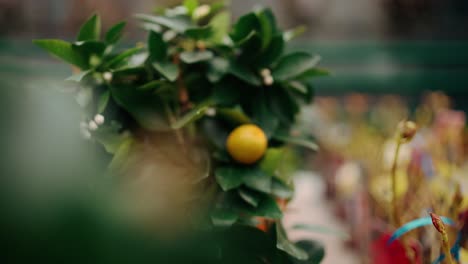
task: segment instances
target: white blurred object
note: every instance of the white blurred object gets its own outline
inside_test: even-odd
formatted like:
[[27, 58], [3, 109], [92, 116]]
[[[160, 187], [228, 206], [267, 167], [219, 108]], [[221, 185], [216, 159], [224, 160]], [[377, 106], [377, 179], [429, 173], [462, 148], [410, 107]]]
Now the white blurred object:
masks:
[[[383, 148], [383, 165], [385, 169], [391, 169], [392, 165], [393, 165], [396, 148], [396, 143], [394, 139], [390, 139], [385, 142]], [[412, 148], [411, 144], [402, 144], [400, 147], [399, 155], [397, 160], [398, 166], [399, 167], [406, 167], [409, 163], [411, 158]]]
[[348, 161], [341, 165], [338, 169], [336, 173], [335, 180], [335, 187], [336, 185], [338, 195], [342, 198], [346, 198], [350, 196], [358, 190], [362, 179], [362, 171], [360, 165], [356, 162]]

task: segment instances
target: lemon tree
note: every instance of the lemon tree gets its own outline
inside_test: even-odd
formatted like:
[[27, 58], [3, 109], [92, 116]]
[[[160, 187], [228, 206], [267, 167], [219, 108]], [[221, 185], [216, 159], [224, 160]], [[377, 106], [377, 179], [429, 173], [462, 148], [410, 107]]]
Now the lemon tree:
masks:
[[[118, 44], [124, 34], [126, 22], [121, 22], [102, 32], [99, 15], [94, 15], [82, 26], [75, 41], [48, 39], [34, 40], [35, 44], [77, 69], [67, 80], [80, 83], [76, 92], [83, 110], [83, 121], [80, 128], [84, 137], [101, 146], [110, 155], [110, 170], [118, 170], [126, 160], [128, 153], [140, 133], [164, 132], [175, 133], [181, 143], [187, 138], [202, 137], [205, 148], [209, 151], [206, 178], [194, 179], [193, 184], [217, 192], [211, 201], [208, 224], [215, 228], [237, 228], [241, 226], [256, 226], [256, 219], [267, 219], [269, 224], [268, 240], [273, 245], [268, 254], [262, 251], [262, 259], [277, 263], [274, 258], [307, 260], [309, 255], [286, 238], [281, 225], [282, 212], [276, 201], [290, 199], [294, 193], [286, 157], [288, 146], [295, 145], [313, 149], [315, 145], [304, 134], [292, 136], [291, 132], [302, 104], [310, 103], [313, 97], [312, 78], [328, 74], [325, 70], [317, 67], [320, 57], [300, 51], [287, 51], [287, 43], [301, 31], [297, 29], [283, 31], [278, 27], [273, 13], [269, 8], [257, 9], [232, 22], [231, 16], [220, 3], [201, 5], [196, 0], [186, 0], [183, 5], [149, 14], [136, 14], [141, 26], [149, 34], [146, 40], [124, 50]], [[257, 258], [261, 248], [252, 253], [252, 258]]]

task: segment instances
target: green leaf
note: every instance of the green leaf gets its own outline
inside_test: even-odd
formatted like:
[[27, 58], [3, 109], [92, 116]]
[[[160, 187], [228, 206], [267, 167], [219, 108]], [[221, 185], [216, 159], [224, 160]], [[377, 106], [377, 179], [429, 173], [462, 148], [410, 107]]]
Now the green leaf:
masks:
[[124, 141], [120, 143], [108, 167], [112, 171], [118, 171], [121, 166], [126, 162], [123, 161], [127, 160], [134, 143], [134, 142], [133, 138], [129, 137], [124, 140]]
[[209, 40], [211, 43], [218, 44], [223, 43], [224, 39], [228, 34], [230, 27], [230, 23], [231, 17], [229, 12], [220, 12], [213, 17], [209, 25], [212, 27], [212, 34]]
[[101, 26], [101, 22], [100, 18], [97, 14], [95, 15], [94, 15], [84, 23], [80, 29], [79, 33], [77, 37], [77, 41], [88, 41], [93, 40], [98, 41], [100, 37]]
[[262, 170], [258, 169], [257, 169], [251, 173], [247, 176], [245, 177], [244, 182], [245, 185], [252, 189], [267, 193], [270, 193], [272, 190], [272, 180], [273, 178]]
[[260, 27], [260, 32], [262, 43], [261, 48], [262, 50], [266, 49], [269, 45], [271, 41], [273, 36], [276, 32], [277, 28], [276, 27], [276, 21], [271, 9], [264, 9], [256, 13]]
[[158, 32], [150, 31], [148, 41], [148, 47], [150, 55], [150, 57], [153, 61], [155, 60], [159, 61], [164, 60], [167, 56], [167, 48], [168, 50], [167, 44], [163, 39], [162, 34]]
[[138, 87], [137, 89], [140, 90], [145, 90], [143, 91], [150, 90], [157, 90], [164, 86], [168, 85], [169, 83], [168, 81], [164, 80], [155, 80], [150, 82], [149, 82], [143, 85]]
[[85, 70], [87, 71], [80, 71], [80, 72], [73, 75], [67, 78], [66, 81], [80, 82], [87, 76], [92, 72], [89, 70]]
[[193, 52], [186, 51], [181, 53], [180, 55], [180, 59], [184, 62], [188, 64], [191, 64], [209, 60], [213, 58], [214, 56], [212, 52], [207, 50], [203, 51], [191, 51]]
[[167, 61], [162, 61], [160, 62], [156, 62], [152, 63], [153, 67], [163, 76], [168, 80], [172, 82], [176, 80], [179, 74], [179, 70], [177, 66], [177, 65]]
[[273, 37], [271, 41], [269, 46], [267, 48], [256, 61], [258, 62], [256, 63], [260, 68], [264, 67], [268, 67], [272, 64], [278, 60], [278, 59], [282, 54], [284, 50], [285, 43], [281, 35], [276, 35], [278, 36]]
[[110, 92], [111, 91], [107, 90], [106, 91], [102, 93], [99, 97], [98, 103], [97, 112], [100, 113], [104, 112], [108, 104], [110, 97]]
[[175, 31], [178, 33], [183, 33], [189, 28], [193, 25], [192, 24], [190, 20], [187, 16], [181, 15], [174, 16], [170, 17], [164, 16], [155, 16], [143, 14], [138, 14], [135, 16], [139, 19], [144, 21], [153, 23], [166, 27]]
[[82, 69], [86, 69], [88, 67], [88, 63], [82, 54], [73, 48], [72, 44], [68, 42], [60, 40], [46, 39], [40, 40], [34, 40], [33, 43], [47, 51], [53, 55], [61, 59]]
[[213, 94], [212, 96], [215, 103], [220, 106], [231, 106], [236, 104], [239, 102], [241, 94], [241, 90], [232, 82], [225, 80], [227, 81], [220, 82], [214, 86], [213, 90]]
[[216, 209], [209, 215], [211, 215], [211, 219], [214, 225], [217, 226], [231, 226], [237, 221], [239, 217], [238, 214], [230, 210], [226, 209]]
[[112, 154], [116, 154], [124, 142], [130, 138], [130, 134], [127, 132], [120, 133], [121, 125], [113, 120], [111, 123], [107, 122], [99, 127], [97, 131], [93, 131], [93, 138], [102, 145], [108, 153]]
[[294, 189], [292, 184], [291, 183], [292, 187], [287, 185], [281, 181], [275, 178], [272, 178], [272, 183], [271, 194], [275, 195], [277, 197], [285, 199], [289, 199], [293, 197], [294, 193]]
[[262, 195], [254, 191], [250, 190], [246, 188], [240, 188], [238, 191], [239, 196], [246, 202], [254, 207], [257, 207], [259, 204], [262, 198]]
[[183, 5], [186, 8], [189, 15], [192, 16], [192, 15], [194, 11], [198, 6], [199, 4], [198, 0], [184, 0]]
[[184, 34], [189, 37], [197, 40], [204, 39], [208, 39], [213, 34], [213, 30], [210, 25], [206, 25], [208, 26], [190, 28], [185, 31]]
[[302, 240], [295, 243], [295, 245], [299, 248], [303, 249], [307, 253], [309, 257], [308, 259], [304, 261], [298, 260], [297, 259], [293, 262], [296, 264], [317, 264], [321, 263], [325, 255], [325, 250], [323, 244], [320, 243], [316, 241], [306, 240]]
[[101, 56], [103, 54], [107, 47], [105, 43], [100, 41], [83, 41], [81, 42], [77, 42], [73, 43], [73, 48], [77, 50], [88, 58], [88, 59], [93, 55]]
[[216, 57], [211, 60], [210, 60], [208, 64], [209, 66], [207, 73], [207, 78], [208, 78], [210, 82], [214, 83], [219, 81], [228, 71], [229, 67], [229, 62], [227, 59], [220, 57]]
[[251, 209], [251, 213], [256, 216], [265, 217], [265, 218], [278, 219], [282, 218], [282, 213], [280, 209], [277, 204], [276, 200], [271, 197], [270, 195], [266, 194], [261, 194], [263, 197], [256, 208]]
[[277, 66], [273, 70], [272, 75], [275, 81], [283, 81], [295, 78], [295, 77], [299, 76], [317, 65], [320, 60], [320, 56], [313, 56], [307, 53], [301, 52], [295, 52], [285, 56], [279, 61]]
[[129, 58], [138, 53], [142, 51], [143, 48], [139, 47], [134, 47], [136, 48], [129, 49], [121, 53], [105, 63], [103, 67], [104, 68], [112, 68], [117, 66]]
[[244, 124], [251, 123], [250, 119], [240, 108], [236, 107], [237, 108], [217, 108], [217, 117], [222, 120], [225, 121], [234, 126], [236, 126]]
[[297, 230], [301, 230], [308, 231], [315, 233], [327, 234], [331, 235], [336, 236], [344, 240], [350, 239], [350, 235], [342, 231], [327, 227], [323, 226], [306, 224], [297, 224], [292, 227], [292, 228]]
[[142, 91], [133, 86], [127, 86], [123, 85], [117, 86], [113, 85], [111, 88], [111, 93], [112, 97], [117, 104], [128, 112], [137, 122], [141, 127], [153, 131], [167, 131], [171, 129], [164, 106], [163, 102], [160, 98], [149, 91]]
[[278, 86], [272, 86], [268, 91], [267, 95], [268, 105], [271, 113], [277, 117], [283, 125], [288, 126], [292, 125], [295, 121], [296, 116], [299, 112], [300, 108], [296, 99], [291, 94], [291, 93], [286, 90], [282, 87]]
[[307, 260], [309, 257], [306, 251], [292, 243], [287, 237], [286, 233], [281, 223], [277, 221], [276, 226], [276, 227], [277, 248], [287, 253], [291, 256], [299, 260]]
[[302, 94], [307, 95], [308, 93], [308, 89], [306, 85], [300, 82], [296, 81], [292, 81], [287, 84], [288, 89], [289, 88], [291, 88], [296, 91]]
[[287, 31], [283, 33], [283, 37], [285, 41], [289, 41], [299, 36], [305, 32], [306, 31], [306, 27], [302, 25]]
[[267, 104], [268, 104], [268, 98], [261, 92], [255, 98], [251, 98], [252, 100], [251, 104], [252, 110], [252, 119], [256, 124], [262, 128], [268, 138], [269, 138], [275, 133], [279, 126], [279, 121], [278, 117], [274, 114], [272, 112], [269, 108]]
[[280, 165], [284, 156], [285, 151], [284, 148], [268, 148], [264, 155], [264, 156], [259, 165], [261, 169], [265, 172], [270, 175], [274, 175], [276, 170]]
[[322, 68], [311, 68], [303, 73], [299, 76], [296, 78], [301, 79], [306, 79], [314, 77], [328, 76], [331, 73], [327, 70]]
[[319, 148], [317, 144], [310, 140], [294, 137], [287, 136], [285, 135], [275, 135], [272, 137], [276, 140], [296, 145], [307, 148], [313, 151], [318, 151]]
[[238, 64], [234, 62], [231, 62], [229, 68], [229, 73], [246, 82], [249, 84], [256, 86], [260, 86], [261, 82], [258, 76], [244, 66]]
[[238, 187], [242, 185], [244, 181], [244, 177], [246, 176], [246, 170], [245, 168], [234, 166], [230, 166], [232, 167], [221, 167], [216, 169], [215, 174], [216, 179], [218, 183], [224, 191], [227, 191]]
[[206, 101], [208, 102], [201, 103], [199, 104], [181, 118], [170, 126], [174, 129], [179, 129], [187, 125], [188, 124], [193, 122], [204, 116], [206, 110], [210, 107], [211, 103], [210, 101]]
[[242, 40], [246, 39], [249, 35], [251, 35], [253, 30], [254, 31], [256, 30], [260, 27], [259, 22], [257, 16], [253, 13], [249, 13], [245, 15], [239, 18], [239, 19], [234, 25], [230, 34], [232, 40], [237, 44], [239, 44]]
[[114, 44], [118, 42], [121, 38], [123, 34], [123, 29], [125, 28], [126, 24], [125, 20], [116, 24], [109, 29], [106, 34], [105, 39], [108, 44]]

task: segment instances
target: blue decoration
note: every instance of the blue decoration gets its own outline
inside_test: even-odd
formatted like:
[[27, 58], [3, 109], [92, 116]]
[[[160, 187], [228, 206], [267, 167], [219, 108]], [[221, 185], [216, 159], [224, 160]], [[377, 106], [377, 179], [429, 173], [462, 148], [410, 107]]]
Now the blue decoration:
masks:
[[[425, 218], [420, 218], [409, 222], [404, 225], [396, 230], [392, 235], [386, 244], [390, 244], [397, 239], [408, 232], [418, 228], [421, 227], [425, 226], [432, 225], [432, 221], [431, 217], [423, 217]], [[444, 223], [453, 226], [455, 225], [454, 221], [449, 218], [445, 217], [442, 216], [441, 218]]]

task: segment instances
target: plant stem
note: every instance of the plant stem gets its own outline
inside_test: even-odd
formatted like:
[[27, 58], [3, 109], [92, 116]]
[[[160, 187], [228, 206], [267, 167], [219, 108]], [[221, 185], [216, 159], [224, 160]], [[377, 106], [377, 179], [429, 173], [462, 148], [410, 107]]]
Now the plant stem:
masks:
[[452, 255], [450, 251], [450, 248], [448, 236], [446, 232], [444, 232], [440, 235], [442, 236], [442, 245], [444, 253], [446, 257], [446, 263], [449, 264], [455, 264], [454, 260], [453, 259]]
[[401, 136], [399, 134], [396, 141], [396, 148], [393, 162], [391, 170], [392, 186], [392, 195], [393, 193], [392, 202], [392, 221], [394, 226], [397, 227], [401, 226], [400, 221], [401, 221], [398, 208], [397, 197], [397, 170], [399, 154], [402, 142]]

